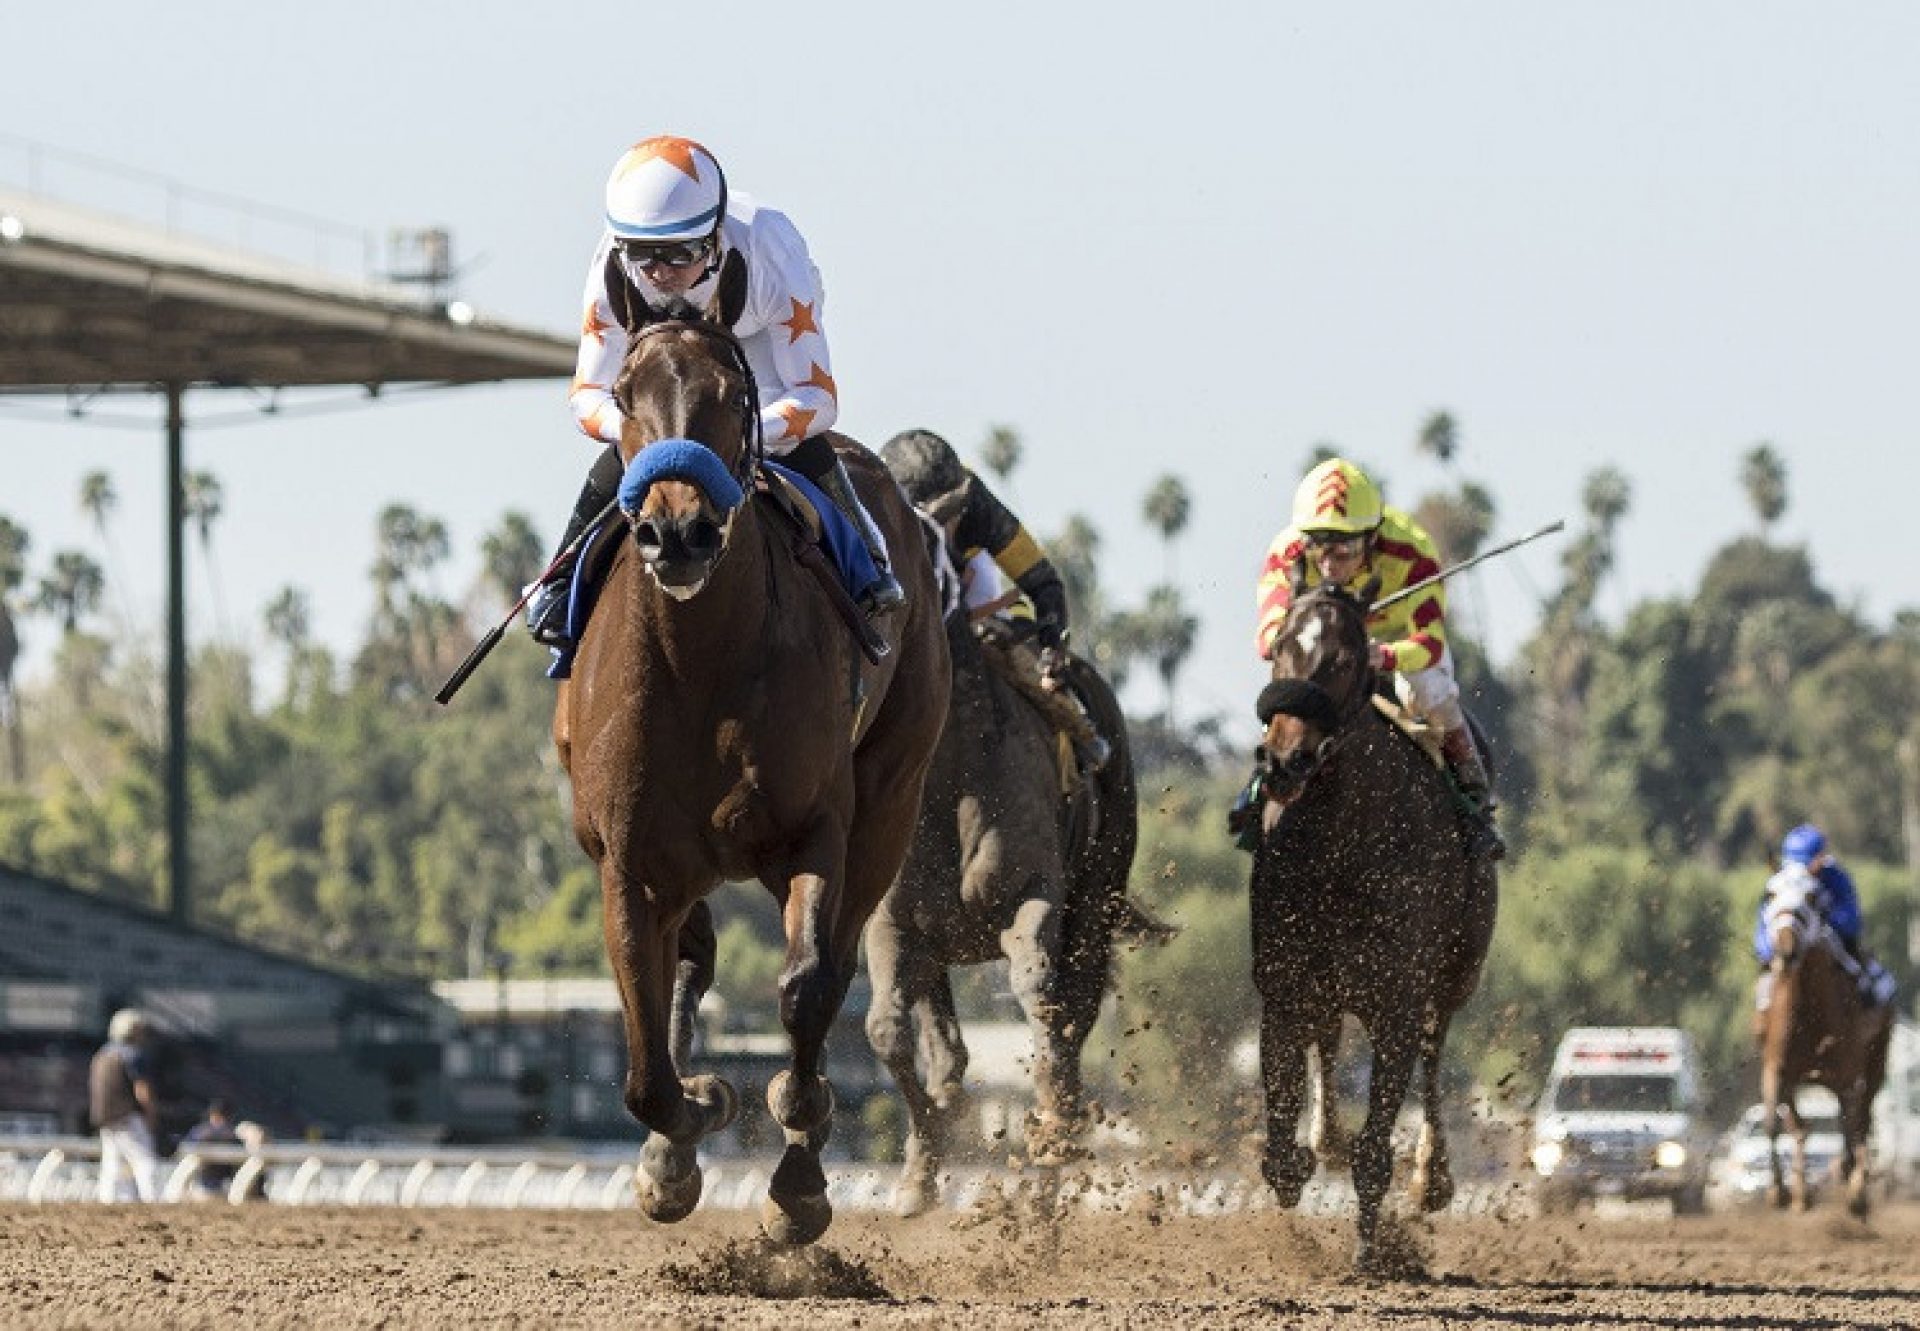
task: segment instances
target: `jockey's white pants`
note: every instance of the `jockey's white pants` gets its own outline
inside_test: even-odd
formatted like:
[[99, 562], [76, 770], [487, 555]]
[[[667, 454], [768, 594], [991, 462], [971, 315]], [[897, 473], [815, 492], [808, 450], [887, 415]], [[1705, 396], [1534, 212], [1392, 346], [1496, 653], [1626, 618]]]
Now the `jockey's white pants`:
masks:
[[1395, 678], [1396, 693], [1403, 707], [1445, 732], [1465, 727], [1466, 721], [1460, 702], [1459, 688], [1454, 673], [1454, 663], [1450, 648], [1443, 645], [1441, 654], [1433, 664], [1419, 671], [1397, 674]]
[[99, 1129], [101, 1156], [97, 1195], [101, 1202], [137, 1200], [149, 1203], [158, 1199], [157, 1177], [159, 1164], [150, 1127], [142, 1115], [133, 1114]]

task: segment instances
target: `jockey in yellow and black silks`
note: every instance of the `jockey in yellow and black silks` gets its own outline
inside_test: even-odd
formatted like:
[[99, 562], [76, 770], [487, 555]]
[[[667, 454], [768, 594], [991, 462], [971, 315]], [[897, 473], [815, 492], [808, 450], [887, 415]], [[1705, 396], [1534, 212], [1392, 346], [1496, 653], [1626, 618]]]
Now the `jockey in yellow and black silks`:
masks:
[[[1310, 470], [1295, 492], [1291, 524], [1272, 541], [1259, 578], [1257, 651], [1266, 658], [1292, 599], [1290, 569], [1303, 564], [1307, 588], [1329, 581], [1356, 593], [1377, 576], [1376, 602], [1441, 571], [1433, 541], [1408, 514], [1384, 504], [1378, 487], [1353, 462], [1334, 457]], [[1493, 801], [1485, 766], [1461, 707], [1452, 656], [1446, 641], [1446, 592], [1439, 582], [1370, 616], [1367, 624], [1377, 671], [1396, 675], [1400, 693], [1413, 711], [1441, 732], [1441, 748], [1458, 786], [1479, 814], [1476, 852], [1495, 859], [1505, 851], [1491, 817]]]

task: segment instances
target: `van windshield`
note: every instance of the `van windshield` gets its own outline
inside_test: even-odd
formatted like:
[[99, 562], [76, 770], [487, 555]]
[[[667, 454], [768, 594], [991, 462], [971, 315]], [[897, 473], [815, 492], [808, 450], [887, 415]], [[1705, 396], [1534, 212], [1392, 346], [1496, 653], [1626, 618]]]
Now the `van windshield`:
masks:
[[1603, 1111], [1670, 1112], [1682, 1108], [1676, 1080], [1672, 1076], [1621, 1074], [1593, 1075], [1574, 1075], [1564, 1076], [1554, 1091], [1553, 1108], [1560, 1111]]

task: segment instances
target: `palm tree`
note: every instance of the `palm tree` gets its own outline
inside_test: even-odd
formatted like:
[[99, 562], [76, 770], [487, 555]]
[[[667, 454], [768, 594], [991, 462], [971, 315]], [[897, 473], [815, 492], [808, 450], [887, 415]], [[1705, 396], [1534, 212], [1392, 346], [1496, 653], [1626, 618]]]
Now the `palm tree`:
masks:
[[214, 525], [224, 512], [224, 493], [222, 484], [214, 474], [204, 471], [191, 471], [182, 475], [182, 502], [185, 519], [193, 524], [198, 536], [214, 602], [216, 630], [225, 637], [226, 618], [223, 592], [211, 545], [211, 533]]
[[1760, 522], [1763, 538], [1769, 536], [1773, 525], [1783, 514], [1788, 504], [1786, 465], [1770, 442], [1761, 441], [1742, 457], [1741, 479], [1749, 500]]
[[61, 551], [53, 556], [51, 572], [42, 579], [35, 597], [36, 606], [55, 615], [60, 620], [64, 634], [70, 635], [78, 631], [80, 619], [97, 608], [104, 586], [104, 578], [99, 566], [83, 553], [75, 551]]
[[1607, 465], [1591, 472], [1585, 480], [1582, 491], [1582, 503], [1595, 531], [1603, 537], [1610, 539], [1619, 521], [1630, 509], [1632, 493], [1631, 483], [1619, 469]]
[[1018, 432], [1010, 426], [996, 425], [990, 428], [980, 451], [982, 463], [1003, 484], [1010, 481], [1011, 475], [1023, 458], [1024, 446]]
[[518, 599], [522, 588], [540, 573], [542, 566], [543, 544], [527, 515], [518, 511], [511, 511], [503, 515], [499, 526], [482, 540], [483, 578], [486, 584], [510, 602]]
[[311, 630], [311, 615], [309, 598], [304, 590], [291, 586], [283, 586], [262, 611], [266, 630], [270, 638], [290, 653], [296, 652], [309, 641]]
[[1187, 525], [1192, 509], [1187, 489], [1177, 475], [1167, 474], [1158, 479], [1147, 492], [1143, 502], [1143, 513], [1148, 523], [1158, 531], [1163, 541], [1165, 571], [1168, 584], [1174, 582], [1174, 542]]
[[13, 782], [24, 780], [24, 758], [13, 674], [17, 662], [20, 644], [11, 604], [14, 592], [22, 585], [26, 575], [26, 555], [30, 542], [27, 532], [7, 517], [0, 515], [0, 721], [7, 731], [10, 775]]
[[79, 506], [88, 516], [101, 540], [109, 574], [119, 602], [123, 631], [131, 633], [134, 625], [130, 604], [127, 600], [128, 590], [110, 523], [118, 507], [119, 499], [111, 475], [103, 469], [87, 472], [80, 481]]
[[1450, 413], [1440, 410], [1432, 413], [1422, 425], [1417, 442], [1418, 451], [1431, 455], [1444, 467], [1451, 467], [1459, 448], [1457, 425]]
[[1337, 444], [1329, 440], [1320, 440], [1310, 447], [1305, 464], [1300, 471], [1303, 476], [1324, 462], [1342, 456], [1342, 451]]
[[1139, 619], [1144, 653], [1152, 659], [1162, 679], [1166, 694], [1165, 721], [1170, 736], [1174, 730], [1177, 675], [1197, 642], [1198, 619], [1185, 611], [1177, 587], [1161, 586], [1152, 589]]

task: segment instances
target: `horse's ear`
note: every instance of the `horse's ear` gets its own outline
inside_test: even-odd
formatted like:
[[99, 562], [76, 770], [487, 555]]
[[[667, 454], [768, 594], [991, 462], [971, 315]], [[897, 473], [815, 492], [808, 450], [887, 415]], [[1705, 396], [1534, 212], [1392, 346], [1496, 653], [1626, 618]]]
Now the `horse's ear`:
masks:
[[1304, 556], [1296, 556], [1288, 568], [1288, 580], [1292, 596], [1299, 597], [1306, 589], [1306, 580], [1307, 570]]
[[744, 311], [748, 293], [747, 270], [745, 261], [737, 250], [729, 250], [722, 261], [716, 289], [704, 312], [705, 317], [730, 332], [739, 321]]
[[1358, 597], [1363, 606], [1370, 608], [1380, 590], [1382, 580], [1378, 574], [1374, 574], [1365, 582], [1360, 590]]

